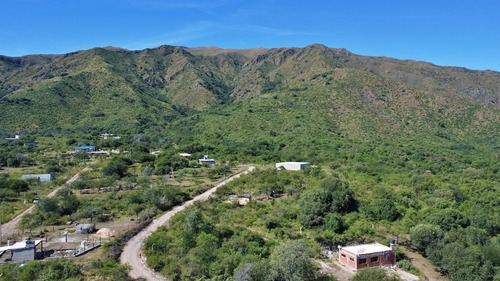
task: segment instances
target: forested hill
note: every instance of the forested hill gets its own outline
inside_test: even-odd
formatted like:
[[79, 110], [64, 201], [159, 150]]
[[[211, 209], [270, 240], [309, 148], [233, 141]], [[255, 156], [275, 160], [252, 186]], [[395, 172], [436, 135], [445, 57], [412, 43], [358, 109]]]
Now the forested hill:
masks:
[[[53, 130], [95, 132], [101, 131], [136, 132], [149, 128], [165, 129], [174, 121], [209, 111], [231, 111], [233, 118], [246, 119], [250, 110], [263, 110], [271, 114], [289, 113], [283, 122], [294, 123], [299, 119], [313, 127], [319, 123], [322, 131], [327, 127], [337, 133], [364, 138], [376, 135], [383, 136], [420, 134], [426, 132], [446, 138], [476, 135], [487, 138], [499, 132], [500, 111], [500, 73], [491, 71], [474, 71], [462, 68], [436, 66], [429, 63], [355, 55], [344, 49], [328, 48], [322, 45], [312, 45], [304, 48], [287, 48], [234, 50], [214, 48], [191, 48], [166, 46], [138, 51], [131, 51], [111, 47], [94, 49], [61, 55], [34, 55], [16, 58], [0, 56], [0, 129], [5, 132]], [[313, 120], [303, 115], [315, 116]]]

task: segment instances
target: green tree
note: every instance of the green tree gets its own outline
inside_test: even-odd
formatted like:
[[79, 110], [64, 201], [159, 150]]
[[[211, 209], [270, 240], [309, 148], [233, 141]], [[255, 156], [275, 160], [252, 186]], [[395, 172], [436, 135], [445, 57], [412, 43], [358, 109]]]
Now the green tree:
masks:
[[316, 271], [315, 266], [311, 263], [310, 259], [312, 256], [309, 245], [308, 246], [304, 240], [290, 240], [275, 247], [269, 258], [270, 274], [272, 280], [281, 281], [287, 280], [292, 281], [315, 280], [316, 276]]
[[76, 212], [80, 204], [80, 202], [76, 195], [74, 195], [68, 188], [69, 192], [63, 192], [64, 196], [60, 196], [59, 199], [59, 214], [63, 216], [66, 215], [70, 215]]
[[307, 190], [301, 194], [299, 202], [300, 208], [299, 219], [302, 224], [306, 226], [315, 226], [323, 224], [323, 219], [328, 212], [343, 214], [357, 209], [357, 202], [354, 197], [354, 193], [349, 189], [346, 183], [336, 178], [326, 178], [320, 183], [319, 187]]
[[183, 221], [183, 237], [182, 241], [185, 250], [192, 248], [196, 245], [196, 238], [199, 233], [203, 231], [210, 233], [210, 227], [203, 217], [202, 213], [201, 208], [197, 206], [192, 206], [194, 207], [189, 208]]
[[8, 188], [18, 193], [27, 191], [28, 189], [29, 191], [29, 187], [28, 183], [22, 180], [16, 179], [9, 179], [7, 180]]
[[[441, 259], [438, 263], [443, 269], [449, 273], [450, 280], [457, 281], [469, 281], [478, 280], [477, 277], [481, 275], [481, 269], [484, 265], [484, 257], [480, 247], [477, 246], [465, 247], [462, 243], [454, 242], [445, 245], [440, 251]], [[487, 274], [490, 270], [485, 268], [485, 272], [482, 274]], [[491, 267], [491, 262], [487, 266]], [[479, 279], [483, 281], [488, 279]]]
[[127, 164], [124, 160], [117, 158], [113, 158], [108, 165], [103, 168], [103, 175], [106, 176], [116, 175], [121, 178], [125, 176], [127, 172], [128, 165]]
[[420, 251], [423, 252], [429, 247], [433, 247], [438, 245], [444, 236], [443, 232], [439, 226], [428, 224], [420, 224], [410, 229], [410, 232], [412, 244]]
[[177, 154], [177, 153], [170, 152], [168, 153], [163, 153], [159, 155], [155, 161], [155, 174], [167, 174], [171, 172], [173, 170], [175, 171], [182, 168], [188, 167], [189, 163], [189, 161], [183, 157]]
[[183, 260], [183, 264], [186, 266], [182, 275], [184, 279], [191, 280], [199, 279], [201, 277], [209, 277], [209, 270], [210, 264], [213, 260], [215, 256], [215, 252], [218, 244], [218, 240], [216, 236], [202, 232], [197, 236], [196, 241], [196, 247], [192, 248]]
[[324, 225], [325, 229], [332, 231], [336, 233], [342, 233], [345, 229], [347, 227], [345, 227], [343, 219], [341, 215], [337, 213], [328, 213], [325, 217], [324, 222], [325, 220]]
[[428, 222], [435, 225], [439, 225], [445, 232], [453, 228], [462, 227], [467, 227], [469, 224], [469, 220], [464, 216], [456, 209], [448, 208], [449, 209], [442, 210], [436, 213], [430, 215], [427, 219]]
[[329, 196], [326, 190], [320, 189], [315, 188], [315, 189], [308, 190], [302, 193], [300, 197], [299, 203], [300, 207], [299, 220], [303, 225], [308, 227], [315, 226], [323, 224], [323, 218], [330, 208]]
[[38, 209], [43, 213], [57, 213], [58, 211], [59, 206], [58, 205], [58, 200], [55, 198], [45, 198], [41, 199], [37, 206], [38, 206]]

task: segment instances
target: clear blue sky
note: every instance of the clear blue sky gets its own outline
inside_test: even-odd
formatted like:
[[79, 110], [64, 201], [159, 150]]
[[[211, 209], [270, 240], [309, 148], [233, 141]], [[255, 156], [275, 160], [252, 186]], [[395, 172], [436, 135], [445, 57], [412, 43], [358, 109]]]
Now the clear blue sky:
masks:
[[315, 43], [337, 48], [345, 48], [356, 54], [380, 56], [427, 61], [438, 65], [459, 66], [480, 70], [489, 69], [500, 71], [500, 0], [317, 0], [302, 1], [290, 0], [135, 0], [0, 0], [0, 55], [17, 56], [32, 54], [58, 54], [97, 47], [114, 46], [134, 50], [157, 47], [165, 44], [191, 47], [202, 46], [216, 46], [224, 48], [283, 47], [302, 47]]

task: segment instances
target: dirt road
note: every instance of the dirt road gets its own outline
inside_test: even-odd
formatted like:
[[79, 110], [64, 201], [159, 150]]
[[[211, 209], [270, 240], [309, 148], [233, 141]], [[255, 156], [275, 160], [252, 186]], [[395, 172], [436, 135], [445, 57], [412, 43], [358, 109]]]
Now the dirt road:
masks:
[[[33, 205], [18, 215], [8, 222], [4, 224], [2, 224], [1, 228], [2, 236], [8, 236], [13, 234], [17, 234], [18, 230], [18, 224], [20, 220], [21, 220], [23, 216], [33, 211], [35, 205]], [[66, 181], [66, 185], [70, 184], [79, 178], [80, 174], [81, 173], [86, 171], [90, 168], [89, 167], [85, 167], [81, 172], [73, 176], [73, 177]], [[64, 187], [65, 186], [60, 186], [49, 193], [46, 197], [49, 198], [53, 197], [60, 189]]]
[[420, 270], [429, 280], [436, 281], [448, 281], [449, 279], [445, 276], [444, 276], [439, 272], [437, 267], [432, 264], [429, 260], [425, 258], [420, 254], [408, 248], [409, 247], [399, 246], [404, 249], [406, 254], [410, 260], [412, 264]]
[[157, 228], [163, 225], [174, 215], [197, 201], [204, 201], [220, 187], [241, 176], [242, 174], [246, 174], [255, 169], [256, 168], [250, 165], [245, 171], [235, 175], [221, 182], [211, 189], [176, 207], [171, 210], [152, 222], [149, 226], [128, 241], [124, 248], [119, 260], [123, 264], [128, 264], [132, 267], [128, 275], [133, 278], [143, 278], [147, 280], [168, 280], [155, 272], [146, 266], [145, 260], [142, 256], [142, 247], [145, 239], [151, 235]]

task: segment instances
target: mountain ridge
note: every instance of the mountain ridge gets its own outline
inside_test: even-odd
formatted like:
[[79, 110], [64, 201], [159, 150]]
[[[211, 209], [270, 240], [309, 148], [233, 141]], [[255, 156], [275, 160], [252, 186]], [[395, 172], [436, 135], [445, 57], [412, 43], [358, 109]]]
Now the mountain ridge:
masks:
[[[0, 128], [7, 130], [37, 130], [48, 127], [57, 127], [70, 130], [125, 130], [140, 131], [143, 126], [166, 128], [174, 120], [221, 105], [231, 106], [238, 102], [280, 95], [300, 95], [309, 100], [305, 106], [310, 107], [316, 101], [324, 114], [332, 114], [339, 124], [347, 121], [353, 129], [364, 127], [363, 123], [374, 119], [377, 126], [410, 127], [440, 130], [447, 126], [459, 133], [496, 131], [494, 123], [499, 121], [500, 99], [500, 73], [493, 71], [480, 71], [454, 67], [441, 67], [425, 62], [356, 55], [343, 48], [329, 48], [319, 43], [302, 48], [289, 48], [225, 49], [214, 47], [191, 48], [165, 45], [149, 49], [134, 51], [113, 47], [98, 48], [59, 55], [33, 55], [15, 58], [0, 56]], [[441, 118], [437, 126], [427, 126], [426, 121]]]

